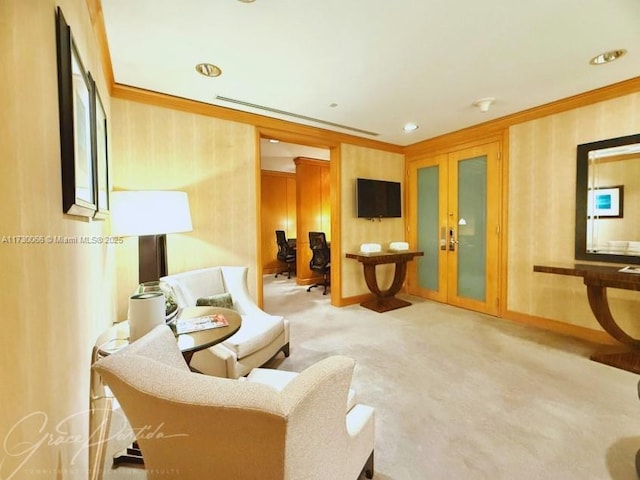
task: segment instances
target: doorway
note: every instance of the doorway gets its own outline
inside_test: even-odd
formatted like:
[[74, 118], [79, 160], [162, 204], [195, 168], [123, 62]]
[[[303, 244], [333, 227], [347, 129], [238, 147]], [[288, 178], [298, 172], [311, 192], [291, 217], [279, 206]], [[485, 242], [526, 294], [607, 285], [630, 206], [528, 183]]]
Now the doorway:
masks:
[[416, 259], [409, 268], [409, 293], [422, 297], [492, 315], [499, 315], [499, 299], [501, 192], [500, 141], [450, 152], [414, 161], [409, 166], [409, 220], [411, 241], [425, 255]]
[[276, 257], [277, 249], [275, 230], [283, 230], [290, 244], [295, 245], [297, 261], [296, 272], [291, 281], [300, 285], [310, 285], [315, 283], [316, 275], [310, 271], [308, 266], [311, 254], [308, 238], [308, 231], [324, 231], [329, 240], [331, 236], [330, 176], [329, 171], [331, 149], [281, 141], [276, 141], [272, 138], [260, 138], [261, 189], [261, 211], [260, 215], [262, 271], [263, 275], [275, 274], [283, 269]]

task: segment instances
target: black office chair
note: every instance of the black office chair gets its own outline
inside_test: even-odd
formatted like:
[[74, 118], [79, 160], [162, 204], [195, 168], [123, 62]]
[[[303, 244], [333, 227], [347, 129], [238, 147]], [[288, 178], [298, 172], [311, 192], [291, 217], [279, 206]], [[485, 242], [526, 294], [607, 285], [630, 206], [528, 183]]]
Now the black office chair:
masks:
[[290, 280], [292, 271], [295, 271], [296, 259], [296, 249], [287, 240], [285, 232], [281, 230], [276, 230], [276, 236], [278, 248], [277, 257], [278, 261], [286, 265], [286, 270], [277, 272], [275, 276], [277, 279], [277, 276], [285, 271], [288, 273], [288, 277]]
[[327, 294], [327, 289], [330, 285], [330, 250], [328, 246], [324, 232], [309, 232], [309, 242], [312, 253], [312, 257], [309, 264], [310, 269], [323, 275], [323, 282], [309, 286], [307, 290], [309, 293], [313, 287], [324, 286], [323, 296]]

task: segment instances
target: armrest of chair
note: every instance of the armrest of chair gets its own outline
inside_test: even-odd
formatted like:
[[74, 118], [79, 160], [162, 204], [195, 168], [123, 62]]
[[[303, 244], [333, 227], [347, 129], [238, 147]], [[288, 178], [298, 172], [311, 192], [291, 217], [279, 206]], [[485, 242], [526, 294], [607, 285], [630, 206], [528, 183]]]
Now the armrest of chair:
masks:
[[[306, 369], [288, 382], [282, 391], [283, 408], [286, 415], [298, 415], [297, 411], [311, 413], [314, 418], [310, 420], [324, 422], [327, 418], [327, 412], [335, 412], [330, 415], [341, 419], [342, 426], [346, 429], [344, 419], [346, 412], [348, 395], [355, 363], [353, 359], [344, 356], [334, 355], [318, 362]], [[316, 415], [318, 411], [322, 411], [323, 415]]]
[[263, 315], [269, 315], [258, 306], [250, 295], [247, 284], [247, 278], [248, 268], [241, 266], [223, 266], [222, 269], [226, 291], [231, 294], [235, 306], [239, 313], [246, 315], [258, 316]]
[[291, 478], [302, 478], [305, 472], [322, 472], [323, 478], [357, 478], [365, 463], [373, 451], [375, 435], [372, 408], [362, 405], [356, 405], [347, 413], [347, 398], [355, 363], [352, 359], [341, 356], [332, 356], [321, 361], [306, 369], [290, 381], [281, 392], [282, 411], [288, 418], [287, 435], [287, 451], [285, 463]]

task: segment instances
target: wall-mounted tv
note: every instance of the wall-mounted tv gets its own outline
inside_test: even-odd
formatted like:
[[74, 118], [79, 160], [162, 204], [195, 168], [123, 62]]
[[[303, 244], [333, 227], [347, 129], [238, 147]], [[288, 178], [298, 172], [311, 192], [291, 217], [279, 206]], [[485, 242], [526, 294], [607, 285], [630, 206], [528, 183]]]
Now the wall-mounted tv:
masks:
[[356, 178], [356, 213], [358, 218], [382, 218], [401, 217], [401, 184], [397, 182], [360, 178]]

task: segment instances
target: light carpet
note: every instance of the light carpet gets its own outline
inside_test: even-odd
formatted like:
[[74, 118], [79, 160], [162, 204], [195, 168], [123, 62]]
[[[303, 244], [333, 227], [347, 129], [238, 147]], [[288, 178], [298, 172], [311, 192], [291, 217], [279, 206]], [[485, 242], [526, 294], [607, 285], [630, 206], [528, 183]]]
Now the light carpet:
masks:
[[399, 295], [414, 304], [408, 307], [380, 314], [357, 305], [339, 308], [330, 306], [328, 298], [315, 288], [310, 293], [291, 280], [264, 276], [265, 311], [286, 316], [291, 321], [291, 357], [272, 362], [280, 369], [299, 371], [330, 354], [342, 354], [355, 358], [357, 365], [353, 381], [358, 401], [376, 408], [376, 480], [461, 479], [491, 479], [628, 480], [637, 479], [634, 465], [636, 449], [640, 448], [640, 403], [637, 392], [637, 375], [588, 360], [595, 345], [477, 313], [413, 297]]
[[[473, 312], [409, 296], [398, 296], [414, 302], [412, 306], [381, 314], [356, 305], [339, 308], [330, 305], [329, 298], [316, 288], [309, 292], [292, 278], [264, 276], [264, 310], [288, 317], [291, 331], [291, 357], [279, 357], [266, 366], [298, 372], [331, 354], [352, 356], [357, 362], [353, 383], [358, 401], [376, 408], [376, 480], [466, 479], [544, 480], [637, 480], [634, 464], [636, 450], [640, 447], [640, 403], [637, 392], [637, 375], [588, 360], [595, 345]], [[142, 470], [123, 468], [105, 470], [105, 479], [144, 478]]]

